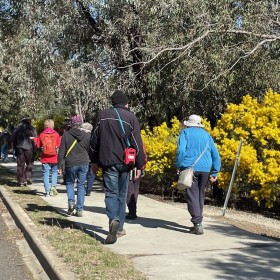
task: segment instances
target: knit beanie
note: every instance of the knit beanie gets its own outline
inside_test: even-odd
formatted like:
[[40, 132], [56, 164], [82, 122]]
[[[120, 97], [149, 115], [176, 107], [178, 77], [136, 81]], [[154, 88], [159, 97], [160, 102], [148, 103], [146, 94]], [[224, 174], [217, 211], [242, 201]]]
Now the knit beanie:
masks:
[[121, 90], [114, 90], [116, 91], [112, 94], [111, 98], [113, 107], [115, 105], [124, 105], [128, 104], [129, 100], [126, 94]]
[[71, 118], [71, 127], [80, 127], [82, 125], [83, 121], [81, 116], [77, 115], [72, 117]]

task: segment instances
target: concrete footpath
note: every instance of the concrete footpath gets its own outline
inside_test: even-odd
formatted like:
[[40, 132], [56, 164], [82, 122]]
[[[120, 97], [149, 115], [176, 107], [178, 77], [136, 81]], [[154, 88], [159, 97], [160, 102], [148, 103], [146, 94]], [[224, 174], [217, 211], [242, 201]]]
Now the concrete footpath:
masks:
[[[159, 279], [163, 280], [177, 279], [199, 280], [204, 279], [210, 280], [215, 279], [280, 279], [280, 242], [250, 233], [229, 225], [218, 222], [210, 218], [204, 217], [204, 235], [199, 236], [188, 233], [191, 226], [189, 213], [184, 209], [153, 200], [140, 195], [138, 202], [138, 219], [125, 222], [126, 236], [120, 237], [115, 244], [105, 246], [116, 253], [131, 256], [136, 268], [146, 274], [149, 279]], [[108, 219], [105, 212], [104, 195], [101, 185], [95, 184], [93, 193], [90, 197], [86, 197], [84, 216], [80, 218], [76, 217], [69, 217], [69, 219], [76, 222], [94, 236], [98, 240], [103, 244], [108, 232]], [[42, 179], [41, 164], [36, 162], [33, 173], [33, 184], [29, 186], [59, 212], [65, 214], [67, 210], [67, 198], [65, 186], [58, 185], [59, 196], [45, 197]], [[17, 166], [13, 161], [3, 165], [15, 171]]]

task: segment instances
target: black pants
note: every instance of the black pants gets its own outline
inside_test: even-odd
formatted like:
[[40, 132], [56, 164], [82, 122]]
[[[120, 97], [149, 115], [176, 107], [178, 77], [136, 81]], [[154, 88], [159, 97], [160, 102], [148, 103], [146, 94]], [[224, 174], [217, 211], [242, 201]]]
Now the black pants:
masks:
[[205, 196], [205, 188], [209, 177], [209, 173], [207, 172], [195, 172], [192, 187], [188, 189], [187, 190], [187, 202], [188, 210], [191, 216], [191, 222], [195, 224], [199, 224], [202, 222], [203, 216], [203, 211]]

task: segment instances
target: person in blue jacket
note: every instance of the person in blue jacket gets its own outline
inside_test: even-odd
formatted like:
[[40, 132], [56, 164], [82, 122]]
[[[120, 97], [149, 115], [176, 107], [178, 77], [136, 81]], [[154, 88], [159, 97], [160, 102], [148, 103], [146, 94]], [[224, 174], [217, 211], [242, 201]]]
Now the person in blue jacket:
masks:
[[[203, 211], [205, 195], [205, 187], [209, 179], [212, 183], [216, 181], [218, 173], [221, 167], [221, 162], [219, 153], [211, 136], [204, 128], [201, 122], [201, 118], [196, 115], [190, 115], [187, 121], [184, 121], [185, 128], [181, 130], [177, 144], [177, 148], [176, 165], [178, 170], [180, 171], [193, 166], [194, 172], [192, 187], [187, 189], [187, 202], [188, 210], [191, 216], [191, 222], [195, 225], [191, 228], [190, 232], [198, 235], [203, 234], [202, 219], [203, 221]], [[195, 161], [199, 158], [199, 161]], [[208, 177], [210, 172], [210, 178]]]

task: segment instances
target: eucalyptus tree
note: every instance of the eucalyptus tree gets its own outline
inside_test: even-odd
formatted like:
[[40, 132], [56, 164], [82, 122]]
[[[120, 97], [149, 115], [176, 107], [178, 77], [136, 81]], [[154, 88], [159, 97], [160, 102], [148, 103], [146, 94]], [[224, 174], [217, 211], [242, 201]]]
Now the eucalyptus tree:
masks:
[[193, 0], [186, 1], [180, 0], [128, 0], [108, 1], [90, 1], [95, 8], [103, 18], [103, 24], [100, 28], [113, 64], [116, 70], [114, 73], [119, 82], [127, 87], [134, 101], [134, 105], [141, 104], [140, 111], [151, 121], [155, 119], [159, 122], [170, 118], [174, 114], [182, 117], [187, 113], [196, 112], [216, 119], [223, 110], [228, 102], [239, 102], [244, 94], [250, 92], [259, 97], [270, 86], [277, 90], [279, 86], [279, 65], [277, 61], [279, 53], [279, 12], [278, 1], [231, 1], [227, 0], [217, 1]]
[[5, 25], [12, 24], [15, 28], [15, 34], [7, 33], [8, 40], [2, 37], [1, 41], [7, 54], [4, 58], [5, 63], [0, 66], [5, 70], [1, 78], [8, 81], [21, 98], [21, 114], [31, 112], [33, 116], [49, 116], [61, 113], [75, 113], [87, 116], [90, 109], [105, 102], [107, 98], [99, 91], [99, 87], [106, 88], [105, 77], [98, 58], [103, 48], [97, 48], [91, 39], [92, 33], [84, 13], [77, 4], [72, 1], [54, 1], [50, 0], [42, 1], [35, 0], [22, 2], [14, 1], [8, 1], [2, 6], [9, 18], [3, 17], [1, 19]]
[[182, 118], [187, 114], [194, 112], [215, 120], [223, 111], [228, 102], [239, 102], [244, 94], [250, 93], [260, 98], [267, 87], [279, 88], [279, 8], [278, 1], [215, 0], [210, 2], [205, 0], [73, 0], [33, 0], [25, 1], [5, 0], [2, 5], [1, 21], [4, 25], [5, 36], [0, 38], [4, 52], [4, 61], [1, 65], [2, 72], [1, 76], [21, 98], [22, 106], [37, 115], [43, 111], [49, 115], [57, 110], [70, 113], [71, 110], [88, 118], [98, 109], [108, 105], [108, 97], [112, 89], [122, 87], [127, 91], [132, 101], [132, 108], [140, 116], [143, 123], [156, 124], [169, 119], [174, 115]]

